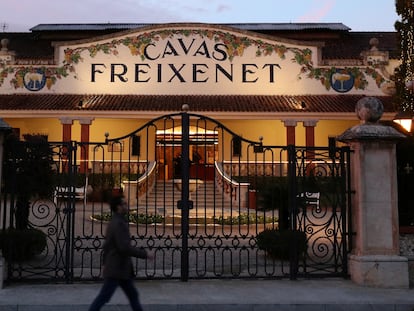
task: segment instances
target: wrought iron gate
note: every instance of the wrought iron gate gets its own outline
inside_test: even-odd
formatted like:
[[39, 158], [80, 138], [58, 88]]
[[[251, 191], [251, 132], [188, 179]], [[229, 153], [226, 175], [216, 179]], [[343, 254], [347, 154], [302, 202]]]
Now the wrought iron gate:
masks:
[[[216, 120], [185, 111], [156, 118], [123, 137], [113, 138], [108, 134], [104, 142], [92, 142], [48, 143], [53, 160], [54, 190], [49, 197], [31, 201], [29, 225], [47, 234], [47, 246], [43, 252], [28, 262], [9, 262], [7, 273], [9, 281], [42, 279], [69, 282], [101, 278], [101, 263], [106, 224], [110, 217], [108, 199], [121, 191], [129, 203], [129, 220], [132, 243], [146, 249], [154, 255], [154, 260], [134, 260], [137, 278], [149, 279], [240, 278], [282, 278], [346, 276], [350, 229], [347, 221], [349, 212], [349, 149], [332, 144], [328, 147], [312, 148], [293, 146], [267, 146], [261, 139], [253, 141], [240, 136]], [[1, 209], [2, 229], [15, 225], [16, 178], [3, 180], [4, 188]], [[22, 159], [12, 151], [3, 165], [9, 173], [15, 171]]]

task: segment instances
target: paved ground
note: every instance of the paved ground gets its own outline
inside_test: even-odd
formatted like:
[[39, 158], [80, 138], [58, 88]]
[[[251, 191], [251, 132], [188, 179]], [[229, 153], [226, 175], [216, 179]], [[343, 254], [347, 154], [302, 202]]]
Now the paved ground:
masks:
[[[173, 281], [143, 281], [137, 282], [143, 306], [145, 311], [215, 311], [220, 310], [233, 311], [302, 311], [332, 311], [336, 310], [359, 311], [372, 310], [385, 311], [412, 311], [414, 307], [414, 289], [383, 289], [358, 286], [348, 280], [336, 279], [300, 280], [295, 281], [285, 280], [196, 280], [187, 282]], [[18, 284], [7, 286], [0, 291], [0, 311], [86, 311], [90, 303], [97, 293], [101, 284], [60, 284], [36, 285]], [[118, 290], [109, 304], [101, 310], [105, 311], [116, 311], [130, 310], [122, 291]]]

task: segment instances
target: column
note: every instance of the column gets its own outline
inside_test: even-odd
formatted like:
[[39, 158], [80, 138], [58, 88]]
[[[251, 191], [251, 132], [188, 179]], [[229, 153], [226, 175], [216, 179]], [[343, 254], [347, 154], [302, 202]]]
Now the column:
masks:
[[[306, 147], [310, 147], [311, 148], [315, 147], [315, 129], [317, 122], [316, 120], [305, 120], [307, 121], [303, 121], [303, 125], [305, 128], [305, 143]], [[310, 176], [315, 173], [314, 172], [315, 166], [312, 162], [315, 157], [315, 153], [314, 150], [307, 150], [306, 153], [306, 158], [308, 162], [307, 166], [306, 167], [306, 173], [309, 177]]]
[[286, 139], [287, 145], [295, 145], [296, 141], [295, 128], [297, 125], [297, 121], [295, 120], [282, 120], [283, 123], [286, 128]]
[[93, 118], [81, 118], [80, 117], [79, 122], [81, 126], [81, 143], [86, 143], [81, 145], [80, 163], [79, 172], [82, 173], [87, 173], [88, 171], [89, 150], [89, 146], [88, 144], [90, 140], [90, 126], [93, 120]]
[[[66, 143], [70, 143], [72, 139], [72, 132], [73, 118], [69, 117], [63, 117], [59, 119], [62, 125], [62, 141]], [[69, 171], [68, 162], [68, 158], [67, 153], [70, 151], [65, 147], [63, 148], [62, 157], [62, 172], [67, 172]]]
[[314, 147], [315, 145], [315, 128], [318, 121], [316, 120], [305, 120], [307, 121], [303, 121], [303, 125], [305, 128], [305, 134], [306, 146], [309, 147]]
[[72, 136], [71, 138], [72, 132], [73, 118], [69, 117], [63, 117], [59, 119], [62, 125], [63, 130], [62, 137], [62, 141], [65, 142], [70, 142], [72, 138]]
[[397, 180], [396, 147], [397, 140], [402, 139], [403, 135], [391, 127], [378, 124], [383, 111], [382, 103], [375, 97], [366, 97], [358, 101], [356, 112], [363, 123], [349, 129], [339, 136], [338, 140], [348, 144], [351, 148], [351, 185], [354, 192], [352, 203], [352, 217], [351, 221], [354, 233], [353, 248], [349, 257], [349, 272], [353, 281], [358, 284], [366, 286], [396, 288], [409, 288], [409, 278], [408, 259], [399, 255], [398, 197]]

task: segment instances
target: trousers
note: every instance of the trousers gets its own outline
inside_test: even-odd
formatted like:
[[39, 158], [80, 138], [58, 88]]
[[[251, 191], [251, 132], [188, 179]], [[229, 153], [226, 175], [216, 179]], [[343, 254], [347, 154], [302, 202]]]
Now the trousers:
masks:
[[127, 297], [131, 306], [133, 311], [143, 311], [142, 307], [139, 300], [139, 295], [137, 290], [134, 284], [132, 279], [124, 280], [115, 279], [111, 278], [106, 278], [102, 287], [99, 293], [90, 306], [88, 311], [99, 311], [103, 305], [109, 302], [115, 291], [118, 286], [123, 290]]

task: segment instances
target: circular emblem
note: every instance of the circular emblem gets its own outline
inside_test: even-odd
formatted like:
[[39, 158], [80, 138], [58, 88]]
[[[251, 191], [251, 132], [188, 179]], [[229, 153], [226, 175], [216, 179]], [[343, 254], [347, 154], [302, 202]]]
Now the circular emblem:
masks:
[[354, 84], [354, 78], [351, 72], [347, 71], [343, 69], [337, 69], [336, 72], [332, 73], [330, 78], [331, 86], [335, 91], [343, 93], [350, 91], [353, 88]]
[[38, 91], [42, 89], [45, 85], [46, 81], [46, 78], [44, 72], [40, 69], [37, 70], [32, 72], [27, 72], [24, 76], [24, 87], [30, 91]]

